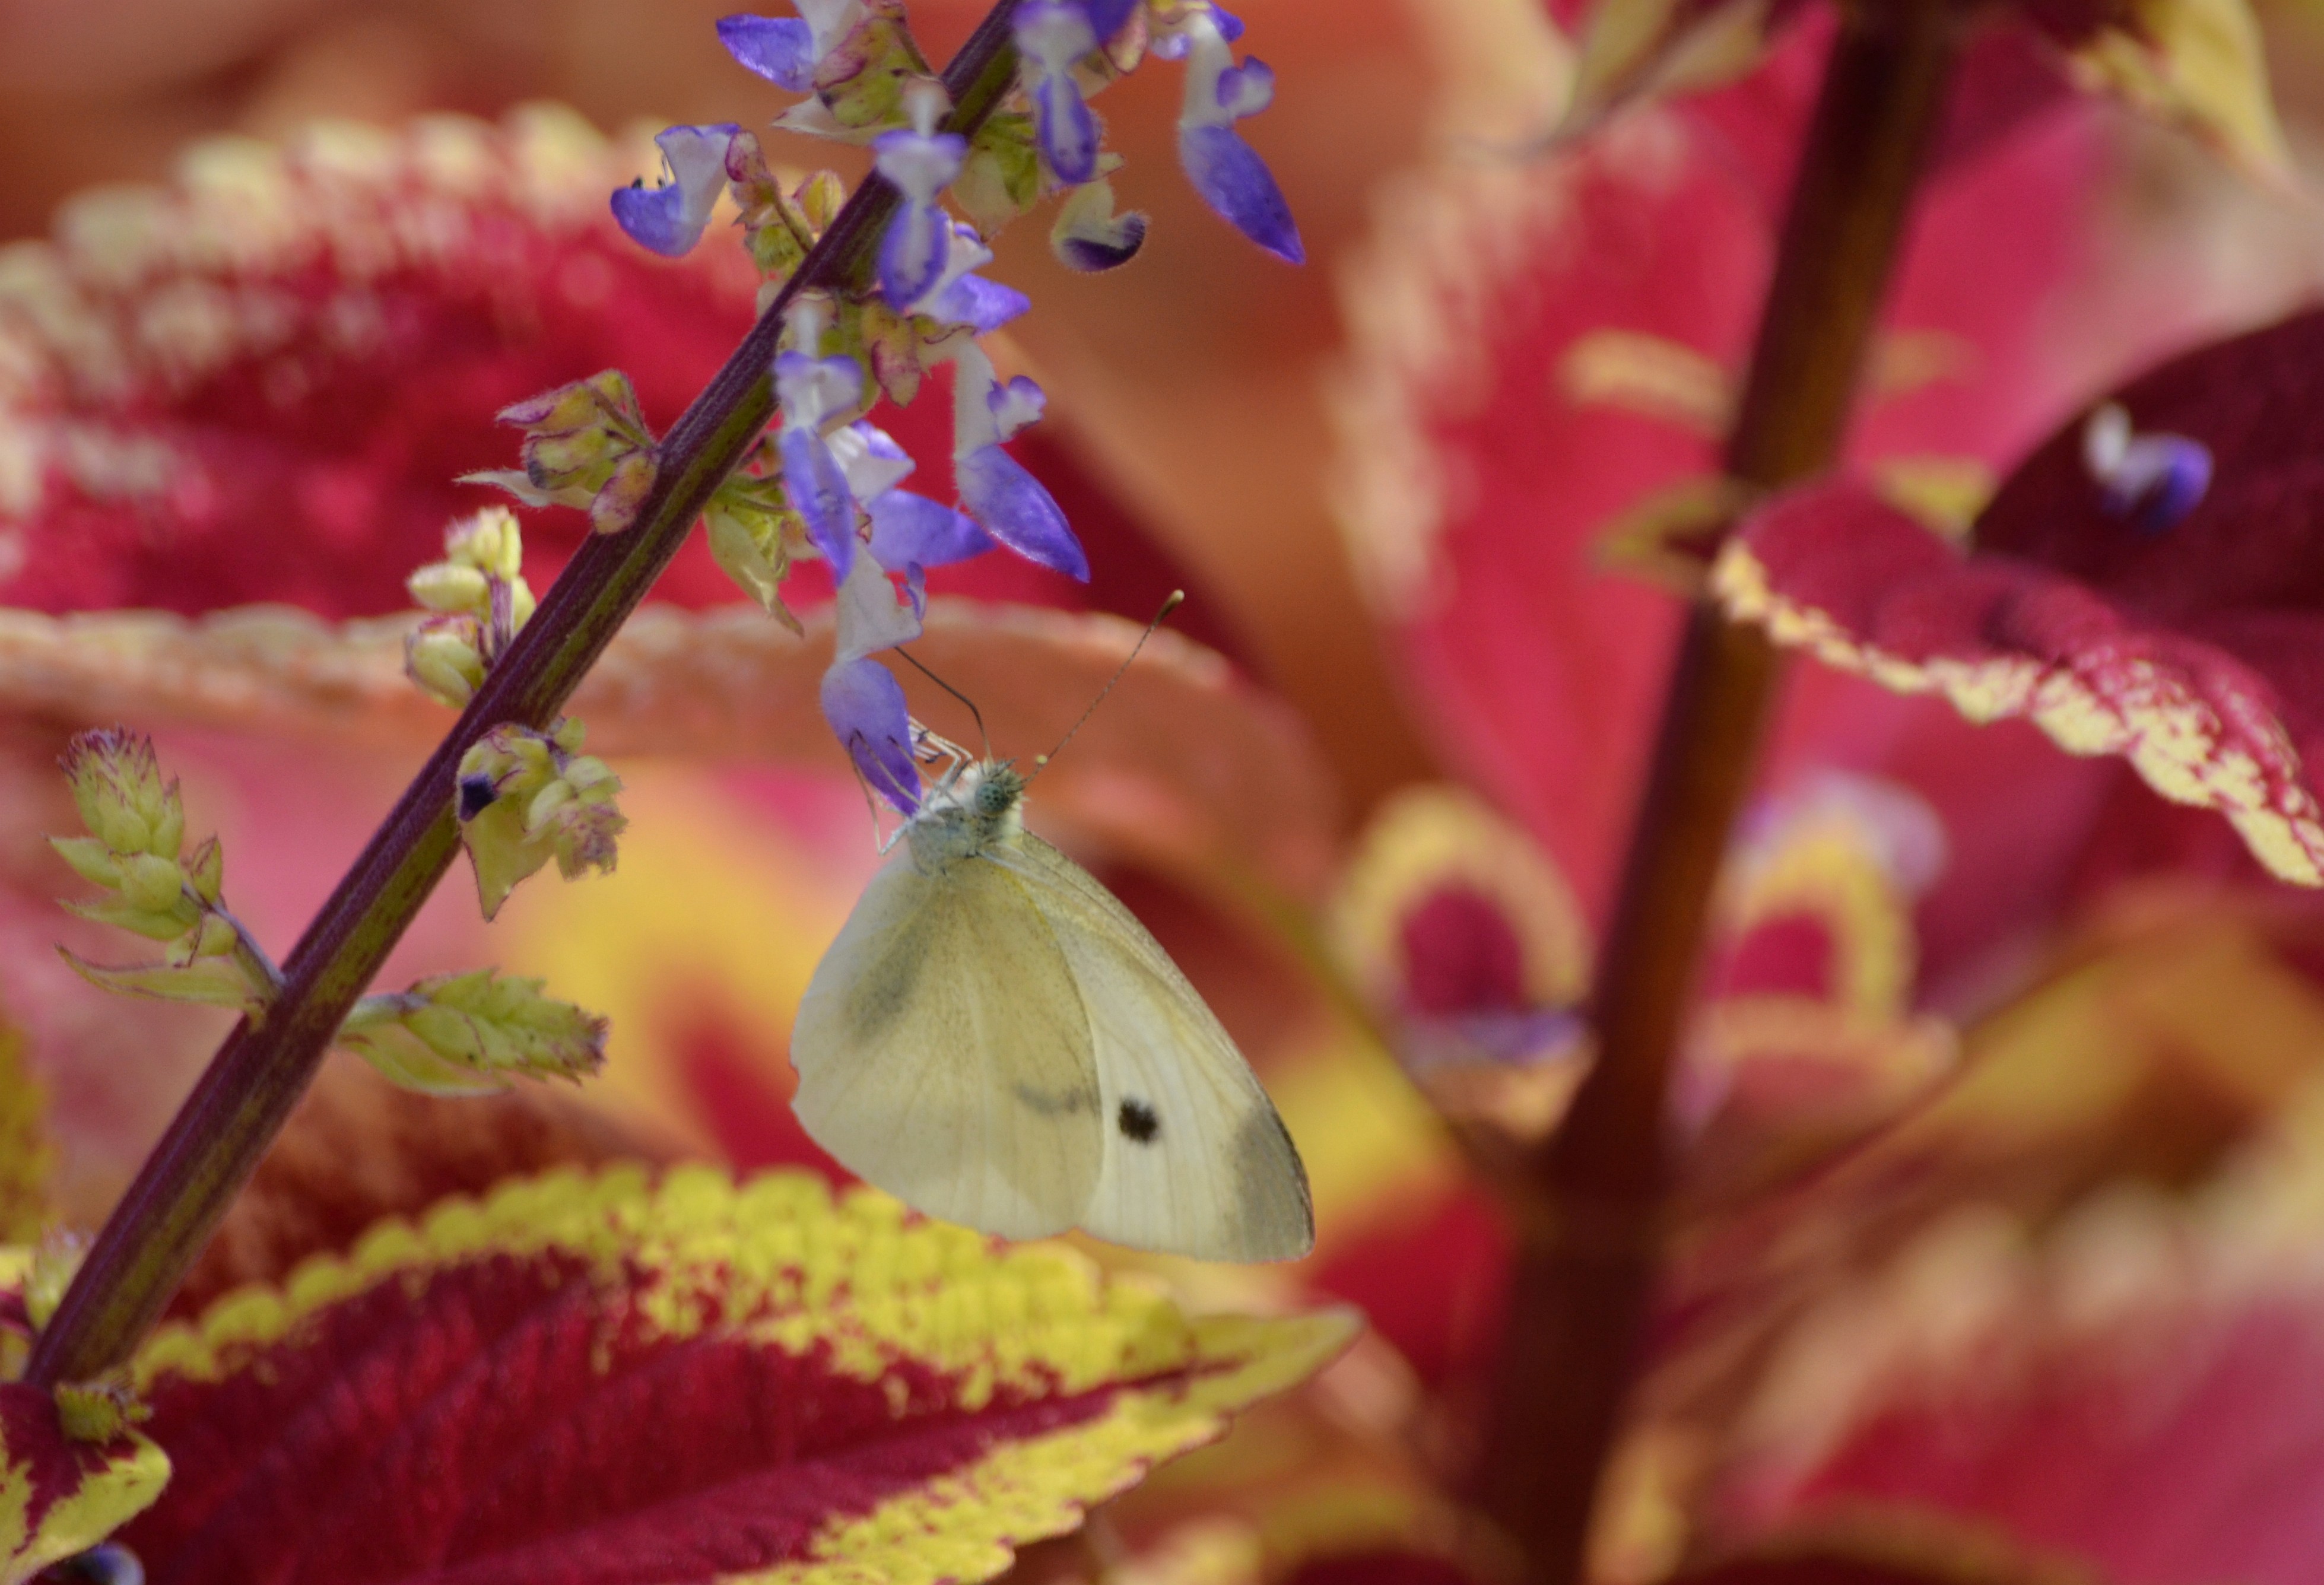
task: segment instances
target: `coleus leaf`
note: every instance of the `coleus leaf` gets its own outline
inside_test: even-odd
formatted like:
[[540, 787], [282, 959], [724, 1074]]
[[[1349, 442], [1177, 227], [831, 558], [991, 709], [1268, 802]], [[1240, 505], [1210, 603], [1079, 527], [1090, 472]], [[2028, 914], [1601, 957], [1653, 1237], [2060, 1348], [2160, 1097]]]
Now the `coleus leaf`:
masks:
[[536, 1175], [558, 1166], [597, 1168], [615, 1160], [663, 1160], [672, 1154], [672, 1143], [546, 1086], [528, 1085], [494, 1095], [438, 1099], [396, 1086], [360, 1061], [327, 1060], [171, 1304], [171, 1316], [194, 1320], [226, 1292], [255, 1283], [277, 1283], [309, 1257], [344, 1251], [369, 1227], [391, 1215], [414, 1216], [455, 1194], [482, 1194], [503, 1178]]
[[2072, 1558], [2126, 1585], [2188, 1585], [2218, 1579], [2285, 1585], [2311, 1577], [2323, 1475], [2314, 1385], [2321, 1370], [2313, 1190], [2320, 1143], [2312, 1110], [2293, 1115], [2208, 1193], [2183, 1203], [2127, 1187], [2093, 1197], [2049, 1231], [2026, 1228], [1997, 1210], [1966, 1208], [1916, 1239], [1895, 1242], [1875, 1275], [1828, 1295], [1786, 1341], [1743, 1422], [1749, 1428], [1716, 1501], [1729, 1525], [1930, 1509], [2003, 1530], [2024, 1544]]
[[[14, 249], [0, 279], [1, 606], [51, 612], [130, 607], [194, 613], [266, 602], [342, 618], [404, 609], [404, 576], [437, 554], [444, 524], [491, 499], [459, 475], [509, 467], [519, 443], [493, 416], [511, 403], [614, 368], [627, 373], [649, 423], [665, 427], [705, 383], [752, 324], [757, 275], [743, 250], [724, 240], [676, 261], [652, 257], [622, 235], [604, 194], [659, 161], [649, 144], [609, 142], [569, 109], [531, 106], [494, 126], [456, 116], [426, 116], [388, 131], [337, 123], [306, 129], [281, 147], [238, 137], [192, 145], [167, 187], [86, 193], [63, 206], [52, 237]], [[1122, 505], [1054, 441], [1031, 434], [1012, 447], [1071, 514], [1082, 539], [1104, 542], [1097, 590], [1009, 558], [987, 557], [936, 573], [935, 588], [1146, 616], [1184, 577]], [[916, 488], [949, 494], [951, 418], [943, 393], [874, 417], [925, 463]], [[657, 585], [655, 599], [692, 606], [731, 603], [736, 591], [700, 544], [689, 544]], [[534, 584], [542, 588], [588, 529], [578, 512], [524, 511]], [[1188, 630], [1224, 644], [1225, 630], [1196, 605]], [[819, 571], [790, 597], [816, 599]]]
[[652, 1187], [639, 1171], [549, 1175], [373, 1230], [346, 1260], [306, 1267], [285, 1290], [246, 1292], [150, 1341], [134, 1367], [154, 1440], [172, 1451], [180, 1477], [125, 1536], [156, 1585], [313, 1578], [352, 1585], [427, 1580], [433, 1585], [673, 1585], [717, 1580], [976, 1581], [1001, 1572], [1016, 1544], [1072, 1529], [1086, 1506], [1132, 1485], [1150, 1464], [1217, 1437], [1231, 1413], [1314, 1372], [1349, 1341], [1357, 1323], [1342, 1312], [1278, 1320], [1190, 1319], [1154, 1291], [1101, 1282], [1084, 1259], [1056, 1245], [997, 1249], [964, 1230], [908, 1220], [892, 1201], [859, 1192], [835, 1203], [819, 1179], [785, 1173], [735, 1185], [712, 1169], [680, 1168]]
[[[2066, 91], [2068, 81], [2118, 97], [2146, 115], [2185, 127], [2230, 160], [2280, 181], [2290, 174], [2290, 160], [2269, 90], [2259, 29], [2247, 0], [2019, 0], [2014, 14], [1987, 23], [1958, 71], [1944, 144], [1948, 153], [1980, 148], [2040, 101]], [[1583, 22], [1579, 60], [1561, 132], [1568, 137], [1587, 130], [1631, 100], [1717, 87], [1753, 70], [1769, 47], [1806, 9], [1795, 0], [1600, 0]], [[2068, 71], [2045, 67], [2046, 85], [2028, 87], [2025, 57], [2028, 32], [2069, 54]]]
[[20, 1585], [48, 1566], [93, 1546], [153, 1500], [170, 1476], [170, 1461], [156, 1444], [134, 1430], [102, 1444], [76, 1442], [65, 1436], [55, 1401], [46, 1393], [20, 1382], [0, 1383], [0, 1585]]
[[[1577, 397], [1564, 383], [1570, 361], [1617, 331], [1679, 346], [1729, 373], [1742, 364], [1769, 263], [1771, 220], [1805, 113], [1806, 86], [1760, 78], [1680, 105], [1647, 107], [1557, 157], [1490, 177], [1451, 163], [1435, 173], [1427, 205], [1383, 238], [1365, 298], [1398, 307], [1360, 331], [1342, 457], [1350, 543], [1432, 732], [1466, 777], [1534, 830], [1591, 913], [1604, 906], [1655, 711], [1674, 613], [1662, 592], [1604, 572], [1604, 527], [1660, 490], [1718, 471], [1714, 445], [1695, 429]], [[1849, 445], [1864, 466], [1932, 456], [1998, 464], [2021, 451], [2067, 400], [2118, 369], [2125, 327], [2108, 326], [2107, 342], [2055, 333], [2083, 266], [2100, 126], [2093, 108], [2068, 102], [1984, 159], [1948, 168], [1927, 184], [1888, 319], [1891, 344], [1950, 345], [1961, 355], [1943, 378], [1868, 402]], [[1967, 782], [1938, 738], [1966, 733], [1935, 706], [1909, 707], [1852, 681], [1802, 676], [1774, 746], [1776, 782], [1804, 760], [1904, 779], [1953, 823], [1954, 865], [1923, 907], [1947, 913], [1932, 956], [1994, 938], [1996, 908], [2034, 905], [2071, 855], [2067, 841], [2036, 844], [2024, 824], [1969, 823], [1997, 779]], [[1995, 207], [2041, 217], [2049, 228], [1997, 261], [1983, 235]], [[1733, 128], [1748, 120], [1774, 151], [1738, 172]], [[2022, 832], [2005, 889], [1980, 873]], [[2041, 769], [2038, 736], [1992, 749]], [[2011, 806], [2071, 806], [2068, 797], [2027, 797], [2022, 784]], [[2049, 768], [2077, 788], [2098, 774], [2086, 766]], [[2126, 332], [2153, 346], [2150, 321]]]
[[0, 1018], [0, 1245], [27, 1243], [38, 1237], [46, 1221], [50, 1149], [42, 1129], [43, 1096], [25, 1061], [25, 1040], [14, 1027]]
[[[1171, 868], [1231, 863], [1301, 896], [1320, 889], [1330, 864], [1331, 779], [1310, 741], [1276, 699], [1242, 683], [1221, 656], [1166, 630], [1155, 634], [1120, 684], [1040, 782], [1043, 806], [1089, 832]], [[433, 743], [443, 729], [443, 713], [404, 678], [401, 628], [378, 622], [324, 623], [296, 611], [226, 612], [192, 622], [150, 613], [60, 616], [0, 610], [0, 703], [73, 721], [223, 725], [329, 738], [358, 726], [370, 742]], [[844, 762], [820, 713], [816, 691], [830, 658], [831, 608], [807, 614], [805, 644], [751, 607], [696, 614], [649, 606], [627, 622], [576, 696], [571, 713], [589, 723], [591, 747], [611, 756], [657, 753], [753, 759], [844, 771]], [[1038, 752], [1056, 744], [1138, 640], [1137, 630], [1111, 616], [932, 599], [917, 655], [978, 704], [1001, 752]], [[915, 679], [911, 692], [933, 720], [951, 705]]]
[[2081, 419], [2057, 432], [2009, 478], [1975, 526], [1975, 552], [1969, 555], [1845, 480], [1779, 500], [1746, 521], [1714, 579], [1732, 613], [1765, 623], [1775, 637], [1897, 691], [1939, 693], [1972, 721], [2027, 718], [2070, 753], [2122, 755], [2164, 797], [2223, 813], [2269, 871], [2306, 885], [2324, 884], [2324, 818], [2307, 762], [2324, 753], [2324, 313], [2312, 313], [2189, 354], [2129, 384], [2115, 398], [2140, 429], [2189, 438], [2209, 450], [2210, 487], [2181, 520], [2158, 531], [2135, 521], [2089, 473]]

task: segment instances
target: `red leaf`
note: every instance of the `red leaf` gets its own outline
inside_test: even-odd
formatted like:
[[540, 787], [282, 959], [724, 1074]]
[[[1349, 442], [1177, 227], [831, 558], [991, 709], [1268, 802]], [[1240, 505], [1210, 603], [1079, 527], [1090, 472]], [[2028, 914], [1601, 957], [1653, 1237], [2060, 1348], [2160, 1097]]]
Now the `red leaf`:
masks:
[[2324, 745], [2324, 314], [2312, 314], [2189, 355], [2134, 382], [2118, 397], [2141, 431], [2188, 436], [2212, 450], [2211, 489], [2183, 520], [2157, 533], [2108, 512], [2081, 456], [2082, 422], [2061, 429], [2014, 475], [1977, 525], [1977, 552], [1968, 558], [1858, 484], [1825, 485], [1778, 502], [1753, 518], [1719, 575], [1732, 610], [1765, 619], [1778, 637], [1902, 692], [1941, 692], [1972, 721], [2026, 717], [2071, 753], [2122, 755], [2165, 797], [2224, 812], [2269, 870], [2308, 885], [2324, 882], [2324, 822], [2302, 763]]
[[90, 1547], [152, 1500], [170, 1474], [169, 1461], [149, 1439], [132, 1432], [103, 1443], [72, 1441], [64, 1432], [56, 1403], [47, 1393], [20, 1382], [0, 1382], [0, 1580], [14, 1582], [29, 1579], [41, 1569]]
[[[605, 195], [654, 161], [652, 151], [610, 144], [567, 111], [533, 110], [497, 128], [447, 116], [418, 121], [395, 133], [320, 129], [282, 152], [244, 139], [196, 146], [170, 189], [93, 195], [66, 207], [55, 242], [17, 253], [0, 299], [0, 604], [48, 612], [147, 606], [189, 614], [259, 602], [295, 604], [328, 617], [406, 609], [403, 578], [438, 553], [447, 521], [503, 497], [456, 476], [513, 465], [517, 437], [493, 419], [508, 403], [613, 366], [629, 373], [651, 426], [665, 430], [749, 328], [756, 277], [731, 235], [715, 235], [682, 262], [654, 258], [612, 224]], [[1055, 438], [1033, 435], [1019, 447], [1093, 547], [1099, 581], [1089, 589], [1013, 557], [990, 555], [932, 576], [934, 589], [1147, 618], [1185, 577]], [[949, 369], [911, 407], [874, 413], [923, 464], [913, 489], [950, 498]], [[524, 512], [533, 582], [543, 588], [587, 528], [579, 512]], [[696, 542], [657, 585], [657, 597], [696, 607], [740, 598]], [[1225, 626], [1197, 601], [1185, 631], [1231, 649]], [[801, 577], [794, 606], [828, 598], [819, 567]]]
[[982, 1580], [1005, 1567], [1010, 1544], [1071, 1529], [1084, 1506], [1132, 1485], [1148, 1463], [1217, 1436], [1231, 1411], [1300, 1379], [1343, 1346], [1352, 1329], [1343, 1315], [1281, 1322], [1187, 1321], [1158, 1295], [1102, 1287], [1085, 1261], [1054, 1246], [996, 1252], [964, 1230], [905, 1221], [891, 1201], [859, 1193], [835, 1210], [820, 1183], [794, 1174], [733, 1188], [715, 1173], [692, 1168], [648, 1191], [636, 1175], [547, 1178], [438, 1209], [422, 1228], [384, 1224], [345, 1263], [307, 1267], [282, 1295], [244, 1294], [149, 1343], [136, 1365], [156, 1441], [173, 1451], [181, 1477], [125, 1537], [157, 1585], [327, 1579], [337, 1585], [424, 1580], [435, 1585], [675, 1585], [778, 1569], [788, 1579]]

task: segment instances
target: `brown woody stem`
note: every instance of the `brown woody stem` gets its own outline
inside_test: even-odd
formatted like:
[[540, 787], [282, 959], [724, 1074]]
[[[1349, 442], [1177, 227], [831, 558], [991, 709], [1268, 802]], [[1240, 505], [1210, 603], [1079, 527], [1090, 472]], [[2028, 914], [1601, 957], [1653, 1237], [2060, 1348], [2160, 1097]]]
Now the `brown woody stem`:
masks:
[[[458, 852], [454, 779], [465, 751], [493, 727], [512, 722], [545, 729], [683, 543], [711, 494], [752, 448], [776, 410], [770, 373], [789, 299], [806, 288], [863, 286], [897, 194], [881, 178], [868, 178], [733, 355], [662, 441], [657, 481], [631, 529], [591, 539], [576, 552], [451, 732], [412, 781], [283, 965], [283, 989], [260, 1027], [239, 1024], [220, 1049], [104, 1228], [31, 1358], [25, 1378], [38, 1386], [90, 1378], [124, 1362], [159, 1314], [312, 1079], [336, 1032]], [[954, 107], [945, 129], [973, 134], [1014, 82], [1016, 65], [1010, 20], [1017, 0], [1000, 0], [944, 73]]]
[[[1529, 1585], [1567, 1585], [1584, 1577], [1591, 1518], [1641, 1346], [1661, 1245], [1669, 1172], [1665, 1152], [1665, 1100], [1713, 892], [1732, 822], [1748, 787], [1781, 669], [1767, 640], [1700, 601], [1692, 611], [1675, 663], [1592, 1006], [1598, 1056], [1562, 1128], [1537, 1156], [1519, 1210], [1508, 1327], [1480, 1472], [1480, 1500], [1520, 1551]], [[1847, 10], [1809, 132], [1726, 461], [1730, 476], [1757, 488], [1778, 488], [1825, 470], [1839, 456], [1859, 375], [1956, 54], [1960, 17], [1949, 0], [1859, 0]]]

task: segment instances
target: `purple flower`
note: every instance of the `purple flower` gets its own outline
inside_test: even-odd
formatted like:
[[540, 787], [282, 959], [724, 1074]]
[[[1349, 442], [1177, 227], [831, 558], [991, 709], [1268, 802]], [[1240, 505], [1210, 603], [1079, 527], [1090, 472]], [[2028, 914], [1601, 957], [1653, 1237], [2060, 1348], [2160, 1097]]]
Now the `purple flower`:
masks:
[[826, 720], [866, 780], [882, 797], [908, 816], [918, 803], [918, 775], [911, 751], [910, 723], [902, 690], [888, 668], [868, 659], [873, 652], [918, 639], [921, 631], [918, 603], [899, 604], [887, 575], [870, 557], [855, 558], [839, 583], [835, 604], [836, 634], [834, 660], [822, 679], [818, 696]]
[[883, 235], [878, 260], [881, 286], [892, 309], [909, 314], [939, 286], [945, 277], [953, 226], [935, 199], [959, 174], [966, 152], [966, 140], [958, 134], [897, 129], [873, 140], [876, 169], [902, 194], [903, 201]]
[[798, 352], [785, 352], [775, 359], [774, 377], [784, 420], [778, 440], [786, 492], [793, 510], [799, 513], [814, 543], [832, 567], [835, 578], [844, 581], [851, 570], [856, 541], [856, 503], [844, 473], [821, 432], [825, 419], [859, 406], [862, 386], [861, 371], [851, 358], [838, 357], [818, 360]]
[[1213, 28], [1229, 43], [1241, 38], [1246, 27], [1238, 16], [1213, 4], [1204, 9], [1188, 9], [1176, 25], [1158, 26], [1150, 40], [1149, 50], [1157, 58], [1175, 60], [1185, 57], [1194, 43], [1194, 23], [1199, 21]]
[[814, 72], [820, 54], [809, 23], [800, 18], [773, 18], [745, 14], [720, 18], [715, 27], [721, 42], [740, 65], [790, 91], [803, 93], [812, 91]]
[[916, 812], [918, 803], [918, 775], [910, 750], [910, 722], [900, 684], [884, 666], [867, 658], [829, 667], [820, 685], [819, 701], [828, 723], [870, 787], [907, 816]]
[[964, 514], [928, 498], [896, 487], [917, 465], [885, 431], [861, 420], [832, 436], [830, 443], [856, 499], [872, 519], [871, 558], [889, 571], [905, 574], [916, 610], [925, 608], [924, 575], [927, 568], [958, 562], [993, 548], [995, 541]]
[[918, 307], [918, 311], [947, 325], [966, 327], [981, 336], [1000, 327], [1029, 309], [1029, 300], [1022, 292], [972, 273], [992, 261], [993, 255], [972, 226], [954, 222], [944, 273]]
[[682, 256], [697, 244], [726, 181], [725, 159], [729, 142], [740, 129], [733, 124], [670, 126], [655, 137], [669, 180], [650, 189], [640, 184], [614, 190], [611, 201], [613, 214], [625, 233], [641, 245], [664, 256]]
[[1078, 189], [1062, 205], [1050, 237], [1053, 253], [1070, 268], [1087, 273], [1109, 270], [1127, 263], [1141, 247], [1148, 231], [1148, 217], [1137, 211], [1117, 217], [1114, 213], [1114, 198], [1110, 182], [1098, 180]]
[[2213, 470], [2212, 454], [2201, 442], [2172, 433], [2135, 433], [2126, 409], [2110, 401], [2093, 412], [2083, 432], [2084, 461], [2092, 477], [2103, 486], [2102, 505], [2116, 517], [2132, 517], [2144, 532], [2158, 533], [2176, 524], [2198, 505], [2208, 492]]
[[1015, 14], [1014, 38], [1022, 55], [1039, 68], [1033, 88], [1038, 146], [1052, 174], [1062, 183], [1074, 186], [1092, 180], [1096, 175], [1098, 143], [1095, 124], [1074, 78], [1074, 64], [1095, 50], [1099, 39], [1083, 5], [1072, 0], [1029, 0]]
[[1082, 5], [1096, 40], [1101, 43], [1109, 41], [1120, 30], [1139, 4], [1139, 0], [1082, 0]]
[[1220, 13], [1194, 18], [1185, 32], [1191, 46], [1179, 138], [1181, 163], [1194, 186], [1213, 209], [1265, 250], [1294, 264], [1304, 263], [1305, 251], [1286, 203], [1263, 161], [1232, 128], [1235, 121], [1263, 110], [1274, 97], [1273, 72], [1258, 60], [1236, 68], [1222, 24], [1230, 18]]
[[991, 538], [1028, 558], [1084, 582], [1090, 577], [1087, 558], [1058, 505], [1037, 479], [1003, 449], [1001, 443], [1039, 415], [1044, 400], [1038, 385], [1020, 375], [1001, 387], [987, 355], [973, 343], [955, 355], [955, 482], [964, 509]]

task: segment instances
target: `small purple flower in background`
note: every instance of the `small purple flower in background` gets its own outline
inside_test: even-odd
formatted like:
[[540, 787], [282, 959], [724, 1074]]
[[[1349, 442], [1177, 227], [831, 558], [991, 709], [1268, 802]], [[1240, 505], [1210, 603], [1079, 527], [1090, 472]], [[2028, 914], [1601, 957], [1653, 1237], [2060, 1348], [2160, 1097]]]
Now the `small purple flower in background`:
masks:
[[960, 173], [968, 148], [964, 137], [933, 130], [947, 106], [941, 85], [929, 78], [906, 89], [906, 99], [914, 122], [913, 129], [887, 132], [873, 140], [876, 169], [901, 193], [903, 201], [883, 235], [877, 264], [881, 290], [897, 313], [912, 313], [944, 281], [954, 226], [935, 200]]
[[[856, 503], [845, 475], [821, 432], [827, 419], [855, 410], [862, 404], [862, 373], [853, 360], [844, 356], [817, 359], [804, 352], [783, 352], [775, 359], [773, 374], [783, 419], [779, 442], [785, 489], [793, 510], [799, 513], [814, 543], [832, 567], [835, 580], [844, 582], [850, 571], [856, 542]], [[794, 321], [794, 340], [812, 346], [820, 321], [804, 313]]]
[[2116, 517], [2135, 516], [2139, 528], [2157, 533], [2179, 522], [2201, 502], [2210, 484], [2213, 465], [2211, 451], [2199, 441], [2172, 433], [2135, 434], [2127, 410], [2117, 402], [2106, 403], [2092, 413], [2083, 432], [2083, 458], [2090, 474], [2104, 488], [2103, 502], [2107, 511]]
[[1023, 57], [1038, 67], [1030, 92], [1035, 106], [1038, 147], [1052, 175], [1062, 184], [1075, 186], [1092, 181], [1097, 174], [1098, 140], [1095, 123], [1074, 78], [1074, 66], [1095, 50], [1100, 40], [1084, 6], [1075, 0], [1031, 0], [1019, 8], [1014, 20], [1014, 38]]
[[1086, 557], [1060, 509], [1044, 486], [1003, 449], [1001, 443], [1039, 417], [1044, 398], [1037, 383], [1020, 375], [1001, 387], [986, 353], [971, 342], [955, 354], [955, 480], [963, 507], [989, 535], [1021, 556], [1086, 583], [1091, 574]]
[[922, 630], [916, 607], [899, 604], [887, 575], [870, 557], [855, 558], [839, 584], [835, 602], [836, 637], [834, 659], [819, 685], [819, 701], [826, 720], [867, 783], [903, 815], [914, 814], [918, 805], [918, 774], [912, 754], [909, 716], [902, 689], [889, 668], [868, 658], [874, 652], [918, 639]]
[[655, 137], [670, 180], [651, 189], [638, 185], [614, 190], [611, 208], [620, 226], [634, 242], [656, 253], [674, 257], [685, 254], [697, 244], [726, 181], [725, 159], [730, 140], [740, 129], [733, 124], [670, 126]]
[[1189, 60], [1179, 137], [1181, 162], [1190, 180], [1211, 207], [1265, 250], [1294, 264], [1304, 263], [1305, 251], [1286, 200], [1265, 163], [1234, 129], [1234, 122], [1267, 108], [1275, 92], [1272, 70], [1257, 60], [1234, 67], [1228, 41], [1241, 30], [1238, 22], [1231, 34], [1224, 27], [1233, 19], [1216, 10], [1192, 17], [1183, 32]]
[[1113, 194], [1110, 181], [1100, 180], [1077, 188], [1062, 205], [1051, 235], [1052, 253], [1068, 267], [1082, 272], [1102, 272], [1124, 264], [1141, 249], [1148, 229], [1148, 217], [1141, 211], [1115, 216]]

